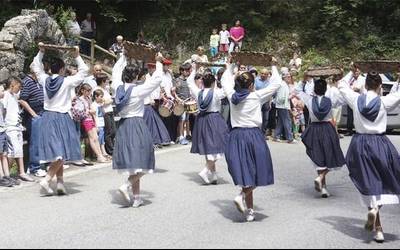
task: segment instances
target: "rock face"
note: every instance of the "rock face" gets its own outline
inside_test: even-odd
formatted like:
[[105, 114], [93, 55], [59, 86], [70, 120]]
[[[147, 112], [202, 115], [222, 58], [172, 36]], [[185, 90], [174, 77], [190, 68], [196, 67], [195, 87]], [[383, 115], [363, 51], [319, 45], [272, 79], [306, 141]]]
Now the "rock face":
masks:
[[0, 82], [5, 80], [11, 76], [17, 76], [23, 71], [26, 58], [26, 55], [31, 51], [33, 46], [39, 42], [44, 41], [52, 44], [65, 45], [65, 38], [63, 34], [55, 20], [49, 16], [45, 10], [22, 10], [21, 15], [14, 18], [6, 22], [3, 28], [0, 32]]

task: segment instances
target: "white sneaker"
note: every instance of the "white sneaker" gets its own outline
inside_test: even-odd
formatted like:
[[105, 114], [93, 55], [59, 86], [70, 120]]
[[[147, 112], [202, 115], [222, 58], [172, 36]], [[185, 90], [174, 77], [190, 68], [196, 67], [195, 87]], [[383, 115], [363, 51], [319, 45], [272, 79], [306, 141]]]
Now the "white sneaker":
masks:
[[47, 173], [47, 172], [41, 169], [37, 171], [34, 175], [35, 177], [42, 178], [46, 177]]
[[54, 195], [54, 191], [52, 190], [48, 181], [46, 180], [42, 180], [39, 184], [41, 187], [41, 191], [43, 191], [44, 192], [46, 196], [52, 196]]
[[125, 200], [126, 202], [131, 203], [131, 199], [129, 193], [129, 187], [131, 187], [127, 184], [125, 184], [121, 186], [118, 191], [119, 191], [122, 196]]
[[253, 209], [249, 209], [247, 212], [246, 219], [247, 222], [254, 222], [255, 220], [255, 213]]
[[316, 191], [321, 193], [322, 191], [323, 186], [322, 183], [322, 179], [321, 177], [317, 177], [314, 182], [315, 188]]
[[379, 214], [379, 209], [375, 208], [373, 209], [371, 209], [368, 214], [368, 220], [365, 226], [365, 228], [366, 230], [371, 232], [375, 229], [375, 225], [377, 218], [378, 212]]
[[137, 208], [141, 207], [144, 203], [144, 202], [143, 200], [139, 198], [140, 199], [135, 199], [132, 205], [133, 208]]
[[384, 243], [385, 240], [383, 231], [379, 231], [381, 230], [377, 231], [375, 236], [374, 239], [376, 242], [381, 244]]
[[217, 185], [218, 183], [218, 178], [219, 180], [217, 173], [215, 172], [211, 172], [211, 176], [210, 181], [212, 185]]
[[206, 167], [202, 172], [199, 173], [199, 175], [202, 179], [205, 184], [209, 185], [211, 183], [209, 179], [209, 171]]
[[67, 194], [67, 192], [65, 187], [63, 183], [59, 182], [57, 184], [57, 195], [62, 196], [68, 195]]
[[234, 202], [236, 206], [239, 211], [240, 212], [244, 214], [246, 210], [246, 207], [244, 194], [241, 194], [235, 198], [234, 201]]
[[330, 197], [331, 196], [327, 189], [328, 188], [323, 187], [325, 188], [322, 188], [322, 190], [321, 194], [322, 198], [325, 198], [326, 199]]

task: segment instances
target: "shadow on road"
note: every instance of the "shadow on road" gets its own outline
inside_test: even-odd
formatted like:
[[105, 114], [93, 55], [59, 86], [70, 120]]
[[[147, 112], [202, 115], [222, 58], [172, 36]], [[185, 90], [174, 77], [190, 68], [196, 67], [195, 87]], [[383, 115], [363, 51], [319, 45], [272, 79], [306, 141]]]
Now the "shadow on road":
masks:
[[[188, 177], [189, 181], [193, 182], [201, 186], [209, 186], [204, 183], [201, 178], [198, 174], [197, 172], [191, 172], [187, 173], [183, 173], [184, 176]], [[220, 177], [218, 181], [218, 185], [224, 185], [231, 184]]]
[[[132, 203], [126, 201], [118, 190], [110, 190], [109, 193], [111, 197], [111, 204], [115, 204], [120, 206], [120, 208], [128, 208], [132, 206]], [[152, 204], [152, 202], [148, 200], [150, 200], [154, 198], [154, 193], [143, 191], [141, 193], [141, 198], [142, 198], [144, 202], [143, 206], [147, 206]], [[130, 193], [130, 198], [132, 202], [133, 199], [133, 194]]]
[[[67, 195], [69, 196], [78, 194], [82, 192], [82, 191], [77, 188], [79, 188], [85, 186], [72, 182], [67, 182], [63, 185], [65, 185], [67, 191]], [[63, 197], [61, 196], [56, 196], [58, 195], [50, 196], [46, 196], [46, 195], [42, 189], [40, 189], [40, 195], [43, 197], [51, 198], [52, 197]], [[57, 184], [55, 183], [51, 183], [51, 186], [52, 190], [56, 191], [57, 189]]]
[[[235, 223], [246, 223], [244, 215], [239, 212], [236, 208], [233, 201], [229, 200], [215, 200], [217, 201], [212, 201], [211, 204], [220, 209], [219, 213], [224, 217], [229, 220]], [[269, 217], [265, 215], [260, 213], [256, 213], [256, 222], [261, 222], [268, 218]], [[260, 210], [257, 208], [256, 206], [256, 210]]]
[[[342, 233], [352, 238], [363, 241], [366, 244], [370, 244], [373, 240], [373, 235], [365, 230], [364, 227], [366, 221], [361, 220], [352, 218], [341, 217], [335, 216], [330, 216], [328, 217], [319, 218], [320, 221], [330, 225], [337, 231]], [[385, 233], [385, 242], [394, 242], [399, 240], [399, 237], [396, 235]]]

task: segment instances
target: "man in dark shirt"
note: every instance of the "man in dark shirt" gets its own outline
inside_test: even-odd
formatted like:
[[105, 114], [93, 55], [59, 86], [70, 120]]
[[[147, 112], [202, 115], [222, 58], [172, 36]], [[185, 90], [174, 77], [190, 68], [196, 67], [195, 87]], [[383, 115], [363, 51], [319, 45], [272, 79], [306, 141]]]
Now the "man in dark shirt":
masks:
[[28, 167], [30, 174], [31, 174], [37, 177], [46, 177], [46, 171], [42, 170], [39, 162], [38, 155], [38, 132], [40, 127], [39, 123], [41, 116], [44, 111], [44, 96], [43, 87], [37, 80], [35, 75], [31, 73], [31, 74], [26, 76], [23, 80], [23, 87], [20, 94], [20, 99], [28, 103], [29, 105], [39, 117], [33, 118], [29, 113], [25, 112], [24, 119], [24, 124], [26, 128], [25, 138], [28, 142], [29, 148], [29, 163]]

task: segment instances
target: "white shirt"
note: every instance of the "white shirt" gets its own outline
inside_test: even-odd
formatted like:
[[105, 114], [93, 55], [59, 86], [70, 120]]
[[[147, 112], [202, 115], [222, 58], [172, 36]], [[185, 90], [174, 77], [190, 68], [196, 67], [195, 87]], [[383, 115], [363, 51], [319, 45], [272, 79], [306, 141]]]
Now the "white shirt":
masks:
[[353, 72], [349, 72], [341, 81], [346, 82], [349, 87], [360, 89], [360, 93], [365, 94], [367, 93], [366, 87], [366, 77], [365, 77], [361, 75], [356, 79], [355, 80]]
[[162, 82], [161, 87], [164, 88], [166, 94], [168, 98], [169, 98], [173, 99], [172, 92], [173, 85], [173, 81], [172, 74], [169, 72], [164, 72], [163, 70], [162, 75]]
[[[345, 104], [345, 100], [344, 99], [341, 95], [339, 89], [335, 87], [330, 87], [324, 96], [330, 99], [332, 103], [332, 109], [328, 115], [322, 120], [326, 122], [333, 120], [333, 114], [332, 110], [339, 107], [344, 105]], [[300, 86], [296, 89], [297, 95], [300, 99], [304, 102], [308, 109], [310, 114], [310, 118], [311, 122], [320, 122], [320, 121], [315, 115], [313, 112], [313, 101], [314, 95], [310, 95], [306, 93], [302, 90], [303, 85], [298, 85]], [[320, 104], [322, 100], [322, 96], [318, 96], [318, 101]]]
[[[64, 78], [64, 82], [59, 90], [52, 99], [49, 99], [45, 87], [47, 78], [50, 77], [44, 70], [43, 66], [42, 61], [44, 54], [40, 51], [34, 59], [32, 66], [34, 72], [38, 78], [39, 83], [43, 85], [44, 91], [44, 98], [45, 96], [44, 105], [44, 110], [49, 111], [63, 113], [69, 113], [72, 107], [72, 96], [73, 90], [83, 82], [85, 78], [88, 74], [89, 69], [80, 56], [76, 58], [76, 62], [78, 66], [78, 73], [73, 76], [69, 76]], [[51, 75], [52, 79], [56, 78], [59, 75]]]
[[229, 40], [230, 36], [230, 32], [227, 30], [225, 31], [220, 31], [220, 44], [229, 44], [230, 42]]
[[116, 63], [113, 68], [112, 73], [112, 83], [111, 87], [113, 91], [113, 93], [115, 93], [119, 86], [122, 85], [123, 85], [122, 79], [122, 75], [123, 71], [127, 65], [128, 64], [127, 59], [125, 56], [126, 55], [121, 55], [121, 56]]
[[99, 109], [103, 108], [104, 110], [104, 106], [100, 104], [99, 105], [96, 101], [92, 103], [91, 109], [96, 111], [94, 118], [95, 118], [96, 127], [99, 128], [104, 128], [105, 126], [105, 121], [104, 116], [99, 116]]
[[94, 30], [96, 29], [96, 25], [93, 21], [93, 28], [92, 25], [92, 21], [88, 21], [86, 18], [83, 22], [82, 20], [81, 26], [82, 32], [94, 32]]
[[[362, 134], [382, 134], [386, 132], [387, 128], [387, 117], [388, 113], [396, 108], [400, 105], [400, 92], [390, 94], [386, 96], [381, 98], [382, 103], [379, 114], [376, 120], [372, 122], [367, 119], [359, 112], [358, 105], [358, 99], [361, 94], [354, 92], [349, 86], [345, 79], [339, 83], [339, 89], [346, 102], [352, 109], [354, 113], [354, 122], [357, 133]], [[369, 91], [366, 93], [367, 97], [367, 105], [375, 98], [379, 95], [373, 91]]]
[[81, 32], [81, 28], [78, 22], [77, 21], [73, 21], [72, 20], [68, 21], [68, 25], [67, 23], [69, 33], [74, 36], [80, 36]]
[[122, 110], [119, 114], [121, 118], [143, 117], [144, 113], [144, 100], [158, 87], [159, 87], [162, 82], [162, 78], [163, 72], [162, 70], [163, 66], [160, 62], [157, 62], [156, 71], [148, 82], [144, 84], [139, 85], [128, 83], [125, 84], [125, 90], [127, 90], [130, 86], [134, 86], [128, 105], [122, 109]]
[[[208, 113], [213, 112], [220, 112], [221, 108], [221, 100], [225, 98], [226, 96], [224, 90], [216, 88], [214, 90], [213, 99], [210, 105], [207, 110]], [[197, 102], [199, 103], [199, 99], [198, 98], [201, 91], [201, 89], [196, 85], [195, 81], [195, 77], [196, 73], [194, 69], [191, 74], [187, 80], [192, 96], [194, 96]], [[211, 88], [205, 88], [204, 91], [203, 96], [203, 100], [206, 98]]]
[[222, 78], [221, 82], [226, 95], [231, 103], [230, 105], [231, 111], [231, 123], [233, 128], [260, 128], [262, 124], [262, 105], [270, 101], [272, 96], [280, 89], [283, 84], [281, 79], [277, 68], [274, 65], [272, 69], [273, 73], [271, 79], [270, 77], [271, 84], [266, 88], [251, 93], [244, 101], [237, 105], [231, 104], [232, 97], [235, 92], [234, 87], [235, 86], [234, 75], [232, 74], [232, 70], [226, 70]]
[[3, 102], [4, 108], [6, 112], [5, 118], [4, 120], [7, 130], [14, 127], [14, 128], [19, 126], [20, 124], [20, 115], [21, 111], [18, 100], [18, 97], [8, 91], [5, 91], [4, 94]]
[[103, 97], [106, 102], [110, 102], [111, 100], [111, 104], [105, 105], [103, 105], [103, 110], [104, 108], [105, 113], [113, 113], [113, 107], [112, 103], [113, 99], [112, 99], [111, 95], [108, 90], [104, 89], [99, 86], [97, 86], [94, 90], [94, 91], [98, 90], [102, 90], [104, 94], [104, 96]]

